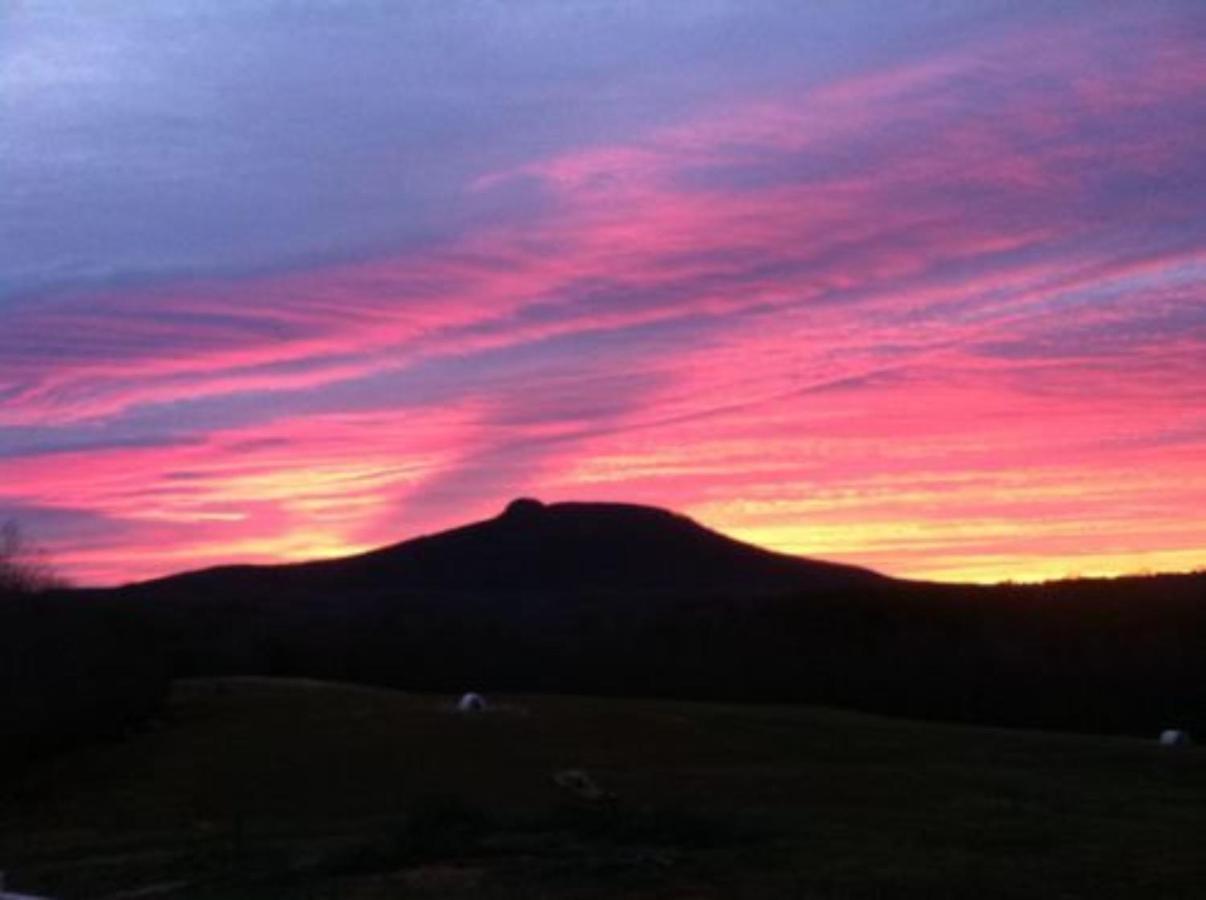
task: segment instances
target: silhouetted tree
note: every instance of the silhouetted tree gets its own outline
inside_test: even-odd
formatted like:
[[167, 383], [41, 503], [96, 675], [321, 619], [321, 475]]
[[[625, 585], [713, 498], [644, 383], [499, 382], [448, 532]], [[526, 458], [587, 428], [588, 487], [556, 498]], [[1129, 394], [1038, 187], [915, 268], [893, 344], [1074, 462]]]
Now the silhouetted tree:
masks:
[[0, 527], [0, 595], [36, 593], [65, 585], [62, 579], [56, 576], [39, 551], [31, 547], [23, 538], [20, 528], [15, 521], [9, 520]]
[[64, 589], [45, 562], [23, 542], [18, 527], [10, 522], [0, 528], [0, 778], [14, 764], [78, 743], [119, 734], [159, 711], [166, 697], [169, 675], [165, 657], [154, 630], [133, 614], [81, 601]]

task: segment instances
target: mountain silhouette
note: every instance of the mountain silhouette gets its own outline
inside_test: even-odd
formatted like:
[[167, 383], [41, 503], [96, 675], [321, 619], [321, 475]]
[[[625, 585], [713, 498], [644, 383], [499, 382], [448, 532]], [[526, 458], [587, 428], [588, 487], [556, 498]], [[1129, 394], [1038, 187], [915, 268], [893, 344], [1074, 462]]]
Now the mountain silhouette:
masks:
[[570, 502], [547, 504], [524, 497], [512, 502], [495, 518], [349, 557], [280, 566], [225, 567], [171, 577], [165, 582], [266, 579], [278, 582], [353, 589], [402, 589], [554, 591], [589, 588], [616, 590], [801, 590], [854, 585], [885, 578], [869, 570], [776, 553], [731, 539], [682, 516], [659, 508], [631, 504]]
[[129, 620], [163, 655], [172, 676], [276, 675], [389, 685], [410, 690], [573, 693], [815, 703], [910, 716], [1002, 725], [1148, 734], [1170, 727], [1206, 730], [1206, 574], [992, 586], [928, 583], [887, 577], [862, 569], [774, 553], [730, 539], [680, 515], [653, 507], [611, 503], [552, 503], [521, 498], [491, 519], [350, 557], [276, 566], [228, 566], [107, 590], [63, 592], [61, 604], [82, 603]]

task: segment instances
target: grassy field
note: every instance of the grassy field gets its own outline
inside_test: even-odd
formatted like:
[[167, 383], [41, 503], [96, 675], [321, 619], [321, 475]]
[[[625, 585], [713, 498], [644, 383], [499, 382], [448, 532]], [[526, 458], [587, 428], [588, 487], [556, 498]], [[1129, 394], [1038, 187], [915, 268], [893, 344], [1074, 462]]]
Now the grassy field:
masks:
[[[231, 898], [550, 897], [1085, 898], [1206, 896], [1206, 753], [1196, 749], [1163, 749], [1143, 741], [952, 727], [793, 707], [752, 707], [561, 697], [505, 697], [487, 714], [455, 715], [450, 698], [306, 682], [241, 679], [181, 683], [167, 721], [152, 731], [60, 756], [0, 784], [0, 862], [13, 889], [65, 898]], [[586, 771], [615, 799], [583, 800], [554, 785], [551, 775], [568, 767]]]

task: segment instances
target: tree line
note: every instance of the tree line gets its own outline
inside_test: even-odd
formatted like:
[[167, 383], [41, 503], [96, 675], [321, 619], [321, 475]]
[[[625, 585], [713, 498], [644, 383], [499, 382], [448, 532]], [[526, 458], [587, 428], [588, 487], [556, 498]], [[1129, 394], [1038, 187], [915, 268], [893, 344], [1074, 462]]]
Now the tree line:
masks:
[[23, 544], [16, 526], [0, 528], [0, 766], [7, 768], [41, 754], [99, 738], [119, 735], [159, 712], [166, 698], [170, 674], [164, 646], [144, 618], [103, 605], [83, 602], [54, 577], [49, 567]]

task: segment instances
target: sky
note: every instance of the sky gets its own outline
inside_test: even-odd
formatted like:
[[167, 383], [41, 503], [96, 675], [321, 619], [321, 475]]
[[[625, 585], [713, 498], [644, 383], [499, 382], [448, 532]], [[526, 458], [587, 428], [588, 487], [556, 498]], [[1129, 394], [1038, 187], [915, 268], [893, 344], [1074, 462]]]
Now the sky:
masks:
[[10, 0], [0, 5], [0, 510], [73, 583], [114, 584], [218, 563], [287, 561], [352, 553], [496, 514], [512, 497], [628, 501], [670, 507], [736, 537], [783, 551], [866, 565], [897, 576], [984, 582], [1190, 569], [1206, 565], [1206, 6], [1199, 1], [1069, 2], [662, 0]]

